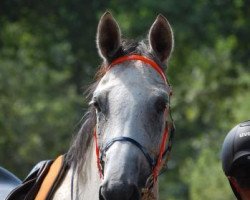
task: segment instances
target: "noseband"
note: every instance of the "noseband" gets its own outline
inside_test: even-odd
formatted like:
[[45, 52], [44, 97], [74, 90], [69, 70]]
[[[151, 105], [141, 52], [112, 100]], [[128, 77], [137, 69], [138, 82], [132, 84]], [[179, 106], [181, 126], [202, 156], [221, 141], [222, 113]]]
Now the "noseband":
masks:
[[[164, 159], [166, 164], [169, 158], [171, 150], [172, 145], [172, 141], [174, 133], [174, 126], [171, 114], [170, 105], [169, 106], [169, 114], [172, 125], [167, 122], [166, 123], [158, 155], [156, 159], [152, 158], [145, 147], [144, 147], [139, 143], [135, 140], [129, 137], [116, 137], [109, 141], [104, 148], [100, 149], [98, 145], [96, 131], [94, 131], [94, 136], [96, 151], [97, 160], [97, 164], [99, 172], [101, 179], [104, 175], [104, 162], [103, 158], [110, 147], [116, 142], [128, 142], [134, 145], [143, 153], [149, 164], [151, 169], [151, 173], [147, 181], [146, 185], [146, 189], [151, 189], [156, 181], [161, 169], [163, 164]], [[115, 60], [108, 66], [107, 71], [113, 67], [124, 62], [134, 60], [138, 60], [147, 64], [158, 72], [168, 87], [169, 89], [169, 94], [171, 97], [172, 93], [171, 88], [169, 83], [161, 67], [157, 63], [150, 59], [146, 57], [139, 55], [130, 55], [121, 57]]]

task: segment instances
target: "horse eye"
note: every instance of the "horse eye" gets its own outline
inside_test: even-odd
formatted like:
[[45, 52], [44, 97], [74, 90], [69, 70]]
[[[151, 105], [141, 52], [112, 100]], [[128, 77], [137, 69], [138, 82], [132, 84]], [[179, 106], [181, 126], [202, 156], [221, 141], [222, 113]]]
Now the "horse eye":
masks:
[[101, 111], [100, 106], [98, 102], [94, 102], [94, 104], [93, 104], [97, 111], [100, 112]]
[[97, 111], [97, 112], [101, 112], [100, 104], [99, 104], [97, 100], [93, 100], [89, 103], [94, 106]]
[[164, 111], [166, 108], [167, 103], [166, 103], [165, 99], [161, 98], [160, 98], [156, 101], [155, 106], [156, 110], [158, 113], [163, 112], [164, 112]]

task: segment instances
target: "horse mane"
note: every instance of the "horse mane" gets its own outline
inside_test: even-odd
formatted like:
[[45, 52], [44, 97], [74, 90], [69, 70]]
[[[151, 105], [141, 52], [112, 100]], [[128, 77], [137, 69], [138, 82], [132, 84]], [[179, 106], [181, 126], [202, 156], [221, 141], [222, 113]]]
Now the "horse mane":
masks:
[[[86, 159], [86, 153], [91, 142], [93, 138], [93, 132], [95, 128], [96, 122], [96, 112], [94, 107], [90, 106], [85, 114], [83, 118], [83, 122], [79, 131], [73, 140], [66, 157], [66, 161], [69, 165], [78, 166], [78, 172], [80, 171], [82, 166]], [[95, 76], [96, 80], [87, 90], [86, 94], [88, 99], [91, 99], [96, 88], [99, 82], [106, 72], [107, 66], [114, 60], [119, 57], [132, 54], [143, 55], [153, 60], [160, 66], [163, 68], [163, 64], [160, 61], [157, 56], [153, 55], [150, 51], [148, 41], [141, 41], [139, 42], [131, 40], [123, 40], [120, 49], [108, 60], [101, 65]]]

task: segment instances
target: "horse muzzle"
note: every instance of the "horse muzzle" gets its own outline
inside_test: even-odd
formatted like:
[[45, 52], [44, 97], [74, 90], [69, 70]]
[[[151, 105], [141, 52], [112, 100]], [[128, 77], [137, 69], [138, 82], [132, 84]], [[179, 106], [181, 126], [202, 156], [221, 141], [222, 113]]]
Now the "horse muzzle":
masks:
[[102, 200], [139, 200], [140, 198], [140, 194], [139, 189], [137, 185], [131, 183], [119, 182], [115, 182], [111, 180], [111, 181], [104, 182], [100, 188], [99, 193], [99, 199]]

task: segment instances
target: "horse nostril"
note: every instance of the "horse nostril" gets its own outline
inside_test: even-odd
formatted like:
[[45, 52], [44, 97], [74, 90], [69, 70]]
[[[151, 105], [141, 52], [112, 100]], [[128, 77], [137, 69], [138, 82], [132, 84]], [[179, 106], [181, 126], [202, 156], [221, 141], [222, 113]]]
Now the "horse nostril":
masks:
[[119, 183], [112, 183], [110, 184], [106, 183], [100, 187], [99, 194], [99, 200], [118, 200], [116, 199], [123, 200], [138, 200], [140, 199], [140, 195], [139, 190], [137, 186], [133, 184]]

